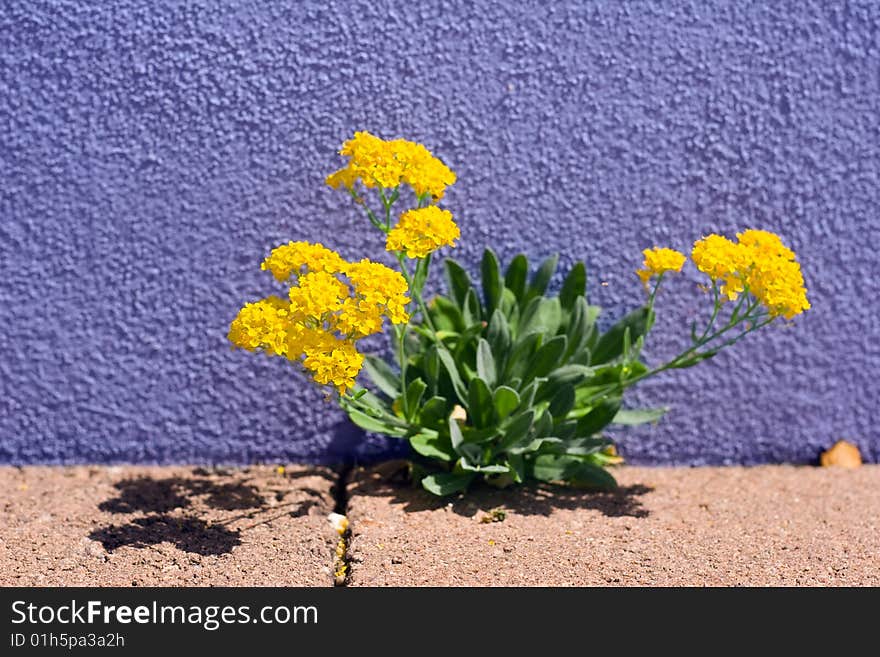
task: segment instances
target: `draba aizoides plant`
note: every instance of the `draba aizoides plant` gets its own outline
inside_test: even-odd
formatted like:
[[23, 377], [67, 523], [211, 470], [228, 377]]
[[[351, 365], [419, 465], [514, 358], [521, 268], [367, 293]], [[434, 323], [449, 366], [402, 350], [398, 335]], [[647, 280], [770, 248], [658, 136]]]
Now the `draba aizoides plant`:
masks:
[[[463, 266], [451, 258], [444, 261], [447, 293], [427, 298], [425, 288], [434, 253], [461, 238], [451, 212], [438, 205], [456, 175], [423, 145], [399, 139], [388, 141], [360, 131], [340, 151], [348, 163], [326, 179], [331, 188], [345, 190], [373, 227], [385, 235], [387, 249], [396, 259], [398, 271], [367, 259], [352, 262], [320, 244], [293, 242], [275, 248], [261, 266], [288, 287], [286, 297], [272, 296], [244, 306], [231, 324], [229, 338], [235, 346], [284, 357], [297, 364], [332, 396], [355, 423], [366, 430], [408, 440], [414, 451], [414, 470], [425, 489], [440, 496], [462, 491], [479, 479], [500, 487], [532, 480], [600, 487], [615, 485], [605, 466], [620, 461], [604, 431], [611, 424], [632, 425], [659, 420], [666, 409], [623, 409], [625, 389], [667, 370], [693, 366], [781, 318], [788, 320], [810, 308], [796, 256], [773, 232], [746, 229], [733, 240], [712, 234], [694, 243], [690, 260], [706, 278], [705, 288], [711, 301], [704, 325], [692, 324], [688, 346], [670, 360], [652, 367], [641, 359], [643, 344], [654, 323], [657, 294], [667, 276], [682, 269], [687, 256], [670, 248], [645, 249], [643, 268], [636, 272], [645, 289], [646, 302], [603, 332], [596, 325], [601, 308], [588, 303], [586, 266], [578, 262], [567, 274], [557, 296], [546, 293], [557, 264], [556, 255], [545, 260], [532, 273], [526, 255], [517, 255], [503, 268], [490, 247], [484, 253], [476, 286]], [[357, 341], [386, 329], [390, 326], [393, 358], [361, 354]], [[356, 383], [361, 371], [374, 384], [371, 390]]]

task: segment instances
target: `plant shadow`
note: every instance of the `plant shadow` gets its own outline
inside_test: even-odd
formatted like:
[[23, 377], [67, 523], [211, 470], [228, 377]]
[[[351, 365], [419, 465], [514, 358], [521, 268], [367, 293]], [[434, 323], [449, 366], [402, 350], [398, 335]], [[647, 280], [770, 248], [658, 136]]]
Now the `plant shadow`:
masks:
[[403, 470], [395, 470], [383, 471], [376, 469], [361, 473], [361, 477], [350, 487], [350, 495], [364, 495], [388, 498], [392, 504], [400, 504], [407, 513], [447, 508], [459, 515], [471, 517], [480, 512], [495, 508], [502, 508], [515, 514], [550, 516], [554, 510], [561, 509], [572, 510], [581, 509], [598, 511], [607, 517], [647, 518], [651, 513], [644, 506], [640, 498], [655, 489], [642, 484], [619, 486], [612, 490], [596, 490], [576, 489], [548, 484], [532, 483], [515, 488], [497, 489], [484, 484], [474, 486], [464, 495], [439, 498], [411, 483]]
[[109, 553], [122, 546], [143, 548], [165, 542], [173, 543], [179, 550], [206, 556], [230, 553], [234, 547], [241, 544], [240, 532], [216, 525], [210, 525], [205, 521], [198, 518], [163, 515], [152, 515], [141, 518], [137, 518], [124, 525], [111, 525], [97, 529], [88, 535], [91, 540], [99, 541]]
[[[204, 555], [218, 555], [230, 553], [234, 547], [241, 544], [241, 532], [283, 516], [300, 517], [308, 514], [310, 509], [319, 504], [322, 494], [311, 488], [298, 486], [297, 491], [306, 494], [307, 499], [284, 502], [285, 492], [276, 491], [274, 503], [269, 502], [256, 486], [237, 479], [221, 471], [210, 472], [202, 468], [196, 468], [191, 475], [159, 478], [140, 476], [122, 480], [114, 484], [117, 495], [98, 504], [99, 510], [114, 514], [139, 515], [121, 524], [110, 524], [93, 530], [88, 538], [100, 542], [109, 553], [123, 546], [142, 548], [167, 542], [186, 552]], [[257, 519], [253, 523], [240, 529], [230, 528], [230, 523], [243, 519]], [[199, 516], [207, 515], [216, 516], [212, 511], [239, 512], [219, 519], [207, 519]], [[280, 512], [265, 518], [267, 511]], [[230, 478], [234, 480], [222, 481], [217, 478]]]
[[192, 497], [204, 497], [203, 503], [212, 508], [226, 510], [240, 510], [264, 507], [266, 502], [255, 486], [239, 482], [229, 483], [219, 483], [207, 478], [197, 477], [188, 478], [174, 477], [159, 479], [143, 476], [117, 482], [114, 486], [119, 492], [118, 496], [100, 503], [98, 508], [103, 511], [114, 513], [150, 512], [164, 513], [177, 508], [186, 508], [192, 505]]

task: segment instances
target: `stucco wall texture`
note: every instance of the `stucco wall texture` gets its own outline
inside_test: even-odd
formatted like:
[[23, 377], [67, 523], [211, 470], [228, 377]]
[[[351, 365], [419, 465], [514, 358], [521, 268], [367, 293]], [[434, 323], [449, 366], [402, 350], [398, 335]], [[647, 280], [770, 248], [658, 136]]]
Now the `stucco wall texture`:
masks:
[[[814, 309], [792, 327], [767, 330], [707, 363], [643, 385], [632, 403], [673, 406], [660, 425], [615, 434], [630, 462], [659, 464], [809, 462], [839, 437], [856, 442], [870, 461], [880, 458], [875, 412], [880, 355], [875, 292], [880, 201], [880, 3], [819, 1], [480, 2], [338, 2], [4, 1], [0, 6], [0, 450], [2, 463], [340, 461], [400, 452], [400, 444], [365, 438], [283, 361], [230, 350], [224, 335], [240, 304], [278, 290], [258, 264], [272, 246], [293, 239], [324, 241], [349, 257], [378, 256], [383, 244], [341, 194], [324, 186], [342, 141], [359, 129], [423, 141], [460, 175], [444, 203], [458, 218], [463, 237], [455, 255], [473, 268], [488, 243], [506, 260], [522, 249], [535, 258], [559, 251], [565, 269], [577, 258], [588, 262], [592, 297], [612, 320], [642, 300], [635, 270], [642, 249], [657, 244], [686, 249], [703, 233], [760, 227], [780, 232], [801, 256]], [[709, 308], [692, 268], [664, 290], [647, 356], [658, 359], [685, 342], [689, 321]]]

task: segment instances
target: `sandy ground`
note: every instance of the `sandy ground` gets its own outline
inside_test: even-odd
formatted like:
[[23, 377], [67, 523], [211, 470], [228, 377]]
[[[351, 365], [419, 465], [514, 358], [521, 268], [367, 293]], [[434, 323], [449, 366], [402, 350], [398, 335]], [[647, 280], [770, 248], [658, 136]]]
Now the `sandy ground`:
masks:
[[[389, 487], [363, 471], [350, 488], [349, 515], [352, 525], [350, 586], [447, 585], [506, 586], [619, 585], [756, 585], [880, 585], [880, 465], [852, 470], [773, 466], [751, 468], [619, 468], [615, 473], [622, 487], [615, 493], [601, 494], [534, 488], [514, 493], [482, 490], [462, 501], [442, 502], [418, 490]], [[503, 507], [507, 514], [502, 522], [480, 522], [496, 507]]]
[[[349, 488], [349, 516], [351, 523], [349, 586], [484, 585], [880, 585], [880, 465], [851, 470], [770, 466], [755, 468], [618, 468], [621, 489], [611, 494], [538, 487], [504, 491], [480, 489], [459, 500], [439, 500], [418, 489], [390, 483], [372, 471], [358, 470]], [[337, 539], [325, 517], [333, 509], [332, 488], [337, 476], [325, 469], [289, 467], [283, 475], [268, 467], [221, 470], [195, 468], [91, 467], [0, 467], [0, 585], [201, 585], [332, 586], [333, 553]]]
[[334, 473], [319, 469], [288, 468], [284, 476], [268, 466], [223, 471], [192, 468], [94, 467], [1, 467], [0, 482], [3, 510], [0, 516], [0, 586], [58, 585], [149, 586], [332, 586], [331, 565], [335, 539], [325, 518], [333, 506], [331, 487], [336, 481]]

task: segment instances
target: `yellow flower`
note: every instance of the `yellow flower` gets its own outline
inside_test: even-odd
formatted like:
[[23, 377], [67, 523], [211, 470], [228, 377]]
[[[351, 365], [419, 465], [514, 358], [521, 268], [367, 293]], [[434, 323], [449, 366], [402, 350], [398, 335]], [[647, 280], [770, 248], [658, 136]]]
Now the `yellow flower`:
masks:
[[749, 256], [747, 250], [741, 245], [719, 235], [712, 234], [694, 243], [691, 256], [698, 269], [714, 280], [723, 283], [719, 292], [730, 300], [735, 300], [744, 289], [743, 273], [747, 269]]
[[771, 232], [754, 229], [749, 229], [741, 233], [737, 233], [738, 242], [742, 245], [753, 250], [764, 257], [776, 257], [783, 258], [787, 260], [794, 260], [795, 256], [794, 252], [785, 246], [779, 236]]
[[787, 319], [791, 319], [811, 307], [806, 295], [806, 290], [800, 266], [795, 260], [795, 253], [783, 244], [779, 236], [771, 232], [760, 230], [748, 230], [737, 235], [740, 243], [750, 253], [750, 265], [745, 274], [746, 284], [749, 290], [767, 309], [771, 316], [783, 316]]
[[303, 271], [337, 273], [344, 269], [346, 262], [339, 254], [325, 247], [320, 243], [298, 242], [290, 242], [274, 249], [261, 265], [262, 270], [269, 270], [278, 281], [285, 281], [289, 279], [291, 274], [300, 275]]
[[290, 304], [275, 295], [253, 303], [248, 303], [239, 312], [230, 327], [228, 338], [234, 345], [252, 352], [261, 349], [276, 355], [286, 355], [290, 352], [291, 341], [295, 336], [290, 323]]
[[435, 206], [429, 206], [424, 208], [411, 210], [403, 213], [398, 223], [388, 234], [385, 247], [389, 251], [403, 251], [411, 258], [423, 258], [432, 252], [444, 246], [454, 246], [454, 241], [460, 237], [460, 230], [453, 220], [451, 212], [439, 208]]
[[318, 320], [323, 320], [327, 313], [333, 313], [341, 309], [343, 298], [348, 298], [349, 290], [347, 285], [328, 272], [318, 271], [300, 276], [298, 285], [290, 288], [289, 294], [291, 310], [304, 316]]
[[358, 338], [363, 337], [381, 332], [383, 315], [381, 306], [354, 298], [348, 298], [343, 302], [341, 310], [337, 318], [336, 328], [340, 333]]
[[269, 269], [278, 280], [286, 280], [295, 274], [297, 278], [289, 290], [289, 301], [273, 296], [244, 306], [230, 326], [228, 337], [233, 344], [251, 351], [262, 350], [269, 354], [282, 355], [303, 367], [319, 385], [333, 385], [341, 394], [352, 387], [364, 361], [356, 346], [356, 340], [381, 332], [384, 317], [395, 323], [406, 323], [409, 318], [406, 312], [408, 284], [401, 274], [381, 264], [364, 259], [356, 263], [349, 263], [336, 253], [319, 244], [292, 242], [274, 249], [263, 264], [262, 269]]
[[327, 184], [336, 189], [342, 186], [352, 189], [359, 179], [367, 188], [379, 187], [391, 190], [403, 183], [411, 186], [417, 195], [429, 194], [434, 200], [441, 199], [447, 186], [454, 184], [456, 179], [455, 174], [423, 145], [401, 139], [386, 141], [367, 132], [355, 132], [354, 137], [343, 144], [340, 154], [349, 158], [347, 166], [329, 175], [326, 180]]
[[764, 258], [756, 261], [747, 278], [749, 290], [768, 310], [771, 316], [783, 316], [789, 320], [811, 307], [806, 295], [803, 277], [798, 263], [780, 258]]
[[325, 332], [320, 334], [320, 338], [304, 346], [304, 355], [303, 366], [311, 372], [315, 381], [323, 385], [334, 385], [341, 394], [355, 385], [355, 379], [363, 365], [363, 357], [357, 350], [353, 341], [338, 338]]
[[350, 167], [345, 167], [329, 175], [326, 179], [326, 183], [333, 189], [339, 189], [342, 185], [348, 189], [353, 189], [358, 177], [357, 171], [356, 171]]
[[424, 145], [399, 139], [391, 143], [398, 159], [405, 163], [402, 180], [413, 188], [417, 196], [428, 194], [435, 200], [442, 199], [446, 188], [456, 182], [456, 176], [444, 163], [435, 157]]
[[408, 288], [406, 281], [400, 273], [381, 264], [364, 259], [357, 263], [353, 263], [347, 268], [346, 273], [353, 286], [355, 294], [361, 303], [378, 308], [384, 314], [389, 318], [392, 323], [401, 324], [408, 322], [409, 317], [405, 309], [410, 300], [406, 295]]
[[662, 274], [669, 271], [680, 272], [686, 259], [685, 255], [677, 251], [667, 248], [655, 247], [652, 249], [645, 249], [643, 252], [644, 256], [643, 269], [636, 272], [643, 284], [647, 287], [649, 281], [653, 276]]
[[713, 280], [722, 282], [721, 293], [731, 299], [735, 299], [739, 293], [746, 290], [765, 307], [772, 317], [783, 316], [790, 319], [810, 308], [802, 273], [794, 252], [783, 244], [780, 236], [767, 231], [752, 229], [737, 234], [738, 239], [736, 243], [718, 235], [711, 235], [695, 243], [692, 257], [699, 270], [710, 276]]

